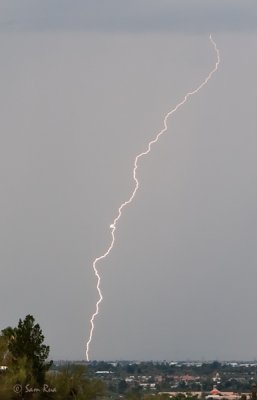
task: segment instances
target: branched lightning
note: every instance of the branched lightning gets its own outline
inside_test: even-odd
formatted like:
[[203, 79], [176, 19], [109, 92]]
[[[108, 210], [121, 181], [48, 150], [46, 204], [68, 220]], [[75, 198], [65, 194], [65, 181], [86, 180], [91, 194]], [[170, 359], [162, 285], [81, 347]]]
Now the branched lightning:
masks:
[[97, 266], [96, 268], [98, 262], [106, 258], [110, 253], [114, 246], [115, 240], [115, 232], [117, 223], [122, 215], [122, 211], [126, 206], [132, 202], [139, 188], [139, 181], [137, 177], [138, 161], [144, 156], [148, 155], [151, 151], [152, 145], [158, 142], [161, 136], [166, 132], [168, 128], [167, 123], [168, 118], [171, 116], [180, 108], [186, 103], [189, 98], [198, 92], [206, 85], [213, 75], [217, 70], [220, 63], [220, 53], [215, 42], [210, 34], [209, 38], [215, 50], [217, 59], [214, 67], [208, 75], [200, 85], [194, 90], [186, 94], [181, 102], [180, 102], [171, 110], [165, 115], [163, 122], [164, 128], [156, 135], [154, 139], [149, 142], [145, 151], [137, 155], [134, 161], [133, 173], [133, 177], [135, 184], [134, 189], [128, 200], [127, 200], [119, 207], [117, 215], [110, 226], [112, 239], [110, 244], [108, 248], [104, 254], [96, 258], [93, 263], [93, 268], [95, 275], [97, 279], [97, 289], [99, 297], [98, 301], [96, 302], [96, 306], [95, 311], [92, 316], [90, 320], [91, 327], [90, 330], [89, 338], [86, 345], [86, 358], [89, 362], [89, 350], [93, 335], [95, 325], [94, 324], [95, 317], [99, 314], [99, 306], [103, 299], [103, 297], [100, 286], [101, 282], [101, 278], [98, 271]]

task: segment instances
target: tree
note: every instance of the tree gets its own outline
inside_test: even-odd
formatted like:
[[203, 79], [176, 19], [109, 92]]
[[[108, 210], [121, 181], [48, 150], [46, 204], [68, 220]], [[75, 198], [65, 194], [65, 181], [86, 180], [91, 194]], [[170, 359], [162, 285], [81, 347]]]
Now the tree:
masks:
[[0, 365], [6, 365], [7, 363], [8, 358], [9, 354], [8, 345], [8, 338], [4, 336], [0, 336]]
[[13, 328], [9, 327], [3, 330], [2, 331], [2, 336], [8, 340], [8, 349], [12, 357], [11, 369], [15, 371], [19, 370], [20, 361], [22, 360], [22, 364], [27, 372], [26, 377], [29, 380], [39, 384], [43, 384], [45, 378], [45, 374], [52, 364], [52, 361], [46, 362], [49, 354], [50, 348], [44, 344], [44, 337], [39, 324], [35, 324], [35, 318], [31, 315], [27, 315], [23, 321], [20, 319], [17, 327]]
[[53, 393], [51, 398], [55, 400], [94, 400], [99, 397], [104, 395], [105, 387], [104, 383], [100, 380], [96, 379], [89, 379], [87, 376], [87, 368], [83, 365], [74, 365], [70, 364], [62, 368], [57, 374], [49, 373], [47, 379], [51, 387], [56, 388], [56, 393]]
[[120, 394], [124, 394], [128, 387], [128, 386], [127, 382], [123, 379], [121, 379], [118, 384], [118, 393]]

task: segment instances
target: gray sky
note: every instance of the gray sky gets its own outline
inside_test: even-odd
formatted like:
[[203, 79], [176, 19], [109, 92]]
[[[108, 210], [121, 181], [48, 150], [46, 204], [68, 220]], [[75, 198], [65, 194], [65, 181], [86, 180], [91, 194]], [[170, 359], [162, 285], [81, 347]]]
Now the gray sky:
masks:
[[215, 63], [215, 54], [208, 38], [211, 31], [220, 50], [222, 61], [218, 72], [204, 89], [187, 103], [169, 122], [169, 130], [149, 156], [140, 163], [139, 173], [141, 186], [134, 203], [125, 211], [118, 226], [116, 246], [107, 260], [101, 264], [103, 299], [89, 356], [94, 359], [257, 359], [256, 332], [257, 273], [256, 266], [257, 201], [256, 118], [257, 87], [256, 80], [257, 58], [257, 1], [170, 1], [158, 0], [120, 1], [0, 0], [1, 143], [0, 150], [0, 263], [1, 267], [0, 296], [1, 307], [0, 328], [16, 324], [19, 318], [31, 312], [42, 327], [53, 358], [84, 358], [90, 318], [97, 298], [96, 283], [92, 269], [92, 261], [107, 249], [110, 239], [110, 226], [120, 204], [131, 194], [133, 160], [162, 127], [163, 115], [204, 79]]
[[220, 31], [224, 32], [231, 31], [256, 31], [257, 8], [255, 0], [157, 0], [106, 0], [89, 1], [85, 0], [38, 0], [1, 0], [0, 11], [1, 30], [19, 30], [54, 31], [63, 30], [103, 32], [128, 32], [132, 33], [147, 32], [158, 32], [205, 33], [211, 31]]

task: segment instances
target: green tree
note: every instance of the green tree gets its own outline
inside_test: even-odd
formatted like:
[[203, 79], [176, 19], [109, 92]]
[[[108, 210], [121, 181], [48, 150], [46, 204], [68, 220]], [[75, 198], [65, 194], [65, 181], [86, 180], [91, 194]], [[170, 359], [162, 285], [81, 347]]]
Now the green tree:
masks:
[[7, 363], [9, 359], [10, 354], [8, 348], [8, 344], [9, 342], [8, 338], [2, 335], [0, 337], [0, 365], [7, 365]]
[[14, 375], [20, 368], [20, 361], [23, 360], [22, 364], [24, 369], [27, 371], [27, 377], [28, 381], [32, 381], [39, 384], [43, 384], [46, 372], [50, 367], [53, 361], [46, 362], [49, 354], [50, 348], [44, 344], [44, 337], [39, 324], [35, 324], [35, 318], [31, 315], [27, 315], [24, 320], [19, 320], [17, 327], [13, 328], [9, 327], [3, 330], [2, 331], [2, 336], [8, 340], [8, 349], [12, 357], [12, 361], [9, 369], [12, 370]]
[[52, 394], [52, 398], [56, 400], [93, 400], [103, 395], [105, 390], [105, 386], [103, 382], [97, 379], [89, 379], [87, 376], [87, 368], [82, 365], [72, 365], [72, 364], [63, 368], [59, 373], [55, 373], [49, 372], [46, 380], [51, 388], [55, 388], [56, 392]]
[[126, 391], [128, 387], [128, 385], [124, 379], [121, 379], [118, 384], [118, 393], [120, 394], [124, 394]]

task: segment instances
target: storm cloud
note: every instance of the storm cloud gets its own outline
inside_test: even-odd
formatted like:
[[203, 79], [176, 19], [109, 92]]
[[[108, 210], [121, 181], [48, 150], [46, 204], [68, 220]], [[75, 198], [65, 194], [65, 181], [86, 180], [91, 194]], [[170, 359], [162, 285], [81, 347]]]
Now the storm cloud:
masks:
[[111, 32], [178, 32], [196, 34], [210, 32], [250, 31], [256, 29], [257, 9], [255, 0], [198, 0], [194, 1], [184, 0], [101, 0], [92, 1], [86, 0], [47, 0], [43, 1], [37, 0], [12, 1], [2, 0], [0, 7], [0, 30], [18, 31], [29, 30], [43, 31], [47, 30], [60, 31], [73, 30]]

